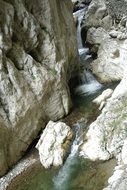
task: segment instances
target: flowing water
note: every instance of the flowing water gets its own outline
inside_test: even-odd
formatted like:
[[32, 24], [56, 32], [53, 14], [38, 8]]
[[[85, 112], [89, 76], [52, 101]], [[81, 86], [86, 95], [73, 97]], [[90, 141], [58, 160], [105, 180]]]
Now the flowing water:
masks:
[[80, 64], [82, 67], [82, 72], [80, 76], [80, 85], [75, 89], [75, 93], [82, 95], [89, 95], [94, 93], [103, 87], [96, 79], [90, 71], [91, 70], [85, 68], [90, 66], [87, 65], [92, 61], [92, 56], [90, 54], [89, 48], [83, 47], [82, 43], [81, 34], [81, 24], [86, 8], [85, 8], [81, 10], [80, 10], [75, 13], [74, 14], [75, 18], [76, 16], [78, 20], [77, 33], [78, 49], [80, 57]]
[[103, 85], [98, 82], [89, 70], [88, 71], [84, 70], [84, 72], [80, 78], [81, 84], [82, 85], [80, 85], [75, 89], [75, 93], [79, 94], [80, 95], [88, 95], [93, 94], [103, 87]]
[[59, 171], [57, 175], [53, 178], [53, 184], [54, 190], [67, 190], [71, 184], [70, 182], [71, 180], [72, 174], [75, 172], [76, 168], [76, 166], [75, 168], [77, 162], [78, 156], [78, 151], [79, 147], [83, 142], [83, 131], [82, 126], [78, 123], [77, 123], [75, 128], [76, 134], [75, 138], [72, 145], [70, 153], [63, 166]]
[[113, 173], [112, 171], [116, 164], [115, 160], [113, 159], [107, 162], [91, 162], [90, 160], [79, 157], [79, 154], [78, 154], [81, 143], [82, 145], [83, 139], [83, 131], [82, 131], [85, 126], [81, 126], [78, 122], [75, 127], [76, 135], [72, 145], [70, 153], [64, 164], [61, 168], [57, 169], [54, 168], [50, 169], [45, 169], [38, 163], [34, 166], [19, 176], [15, 179], [13, 181], [11, 185], [8, 189], [9, 190], [101, 190], [107, 185], [107, 181], [109, 177]]
[[[73, 112], [66, 118], [68, 123], [71, 119], [75, 124], [74, 128], [75, 132], [75, 138], [72, 144], [70, 152], [64, 164], [61, 168], [55, 169], [54, 168], [46, 170], [38, 165], [19, 178], [16, 182], [14, 180], [11, 186], [8, 190], [101, 190], [105, 187], [107, 183], [107, 179], [109, 178], [116, 163], [114, 159], [107, 162], [92, 162], [79, 156], [79, 152], [80, 146], [83, 142], [83, 138], [89, 123], [93, 121], [96, 117], [98, 113], [97, 108], [93, 105], [92, 100], [103, 90], [103, 86], [99, 83], [89, 70], [85, 69], [85, 65], [87, 61], [91, 60], [91, 56], [89, 52], [89, 49], [82, 46], [81, 33], [81, 21], [83, 17], [85, 9], [80, 10], [73, 14], [78, 17], [78, 24], [77, 33], [79, 52], [80, 56], [81, 64], [83, 71], [80, 77], [80, 82], [78, 87], [76, 87], [74, 95], [75, 108]], [[87, 118], [88, 122], [77, 122], [76, 120], [83, 118], [81, 117]], [[75, 110], [79, 110], [76, 113]]]
[[80, 54], [85, 53], [85, 49], [83, 48], [81, 34], [81, 24], [84, 14], [84, 13], [86, 9], [87, 8], [83, 8], [83, 9], [76, 11], [78, 12], [73, 13], [74, 15], [78, 20], [77, 33], [77, 41]]

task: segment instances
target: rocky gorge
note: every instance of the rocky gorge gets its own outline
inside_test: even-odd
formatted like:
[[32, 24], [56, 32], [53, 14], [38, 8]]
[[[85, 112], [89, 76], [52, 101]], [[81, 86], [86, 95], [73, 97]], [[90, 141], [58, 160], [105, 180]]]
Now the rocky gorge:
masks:
[[[108, 190], [126, 190], [127, 172], [127, 118], [127, 38], [127, 0], [78, 0], [67, 1], [47, 0], [38, 1], [20, 0], [16, 1], [0, 0], [0, 14], [1, 12], [0, 25], [0, 69], [0, 124], [0, 190], [12, 190], [17, 189], [15, 185], [11, 187], [11, 182], [18, 178], [23, 173], [29, 171], [29, 167], [40, 168], [40, 161], [45, 168], [61, 165], [65, 162], [65, 167], [70, 168], [70, 163], [73, 162], [72, 155], [74, 156], [78, 153], [71, 150], [70, 156], [67, 157], [71, 144], [73, 149], [74, 131], [69, 126], [61, 122], [52, 122], [60, 119], [69, 114], [72, 104], [72, 100], [68, 81], [78, 75], [82, 67], [79, 69], [79, 57], [76, 39], [76, 27], [74, 24], [74, 19], [78, 23], [78, 18], [73, 19], [72, 12], [85, 8], [83, 17], [81, 23], [81, 35], [84, 43], [89, 48], [93, 58], [85, 72], [89, 70], [88, 74], [91, 81], [91, 71], [104, 86], [111, 82], [120, 82], [114, 90], [108, 89], [102, 93], [102, 94], [92, 102], [97, 103], [100, 110], [100, 115], [90, 122], [86, 122], [88, 126], [85, 134], [81, 128], [78, 135], [81, 142], [76, 137], [76, 151], [79, 149], [79, 153], [83, 158], [95, 161], [101, 160], [104, 161], [114, 158], [117, 160], [117, 165], [114, 170], [114, 174], [108, 179], [108, 183], [102, 188], [96, 187], [88, 188], [88, 190], [99, 190], [103, 189]], [[39, 162], [38, 152], [25, 161], [25, 165], [19, 162], [7, 175], [6, 172], [19, 161], [25, 153], [30, 145], [38, 136], [43, 131], [41, 138], [36, 146], [39, 150], [40, 158]], [[66, 187], [62, 188], [61, 172], [65, 172], [64, 167], [59, 172], [55, 180], [61, 184], [56, 190], [72, 190], [72, 188]], [[102, 88], [102, 84], [92, 83], [97, 85], [98, 89]], [[82, 88], [82, 94], [85, 87], [83, 83]], [[85, 185], [84, 187], [78, 189], [85, 189]], [[21, 168], [20, 172], [17, 168]], [[79, 118], [83, 121], [83, 118]]]

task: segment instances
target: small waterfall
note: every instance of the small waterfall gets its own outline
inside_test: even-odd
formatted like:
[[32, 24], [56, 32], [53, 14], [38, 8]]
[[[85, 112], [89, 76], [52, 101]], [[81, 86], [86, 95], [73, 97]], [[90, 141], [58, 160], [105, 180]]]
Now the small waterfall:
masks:
[[[70, 182], [72, 177], [76, 171], [76, 166], [79, 162], [78, 157], [78, 153], [79, 147], [83, 142], [83, 131], [82, 127], [78, 122], [75, 127], [75, 133], [76, 135], [72, 145], [70, 153], [64, 164], [61, 168], [58, 173], [53, 179], [53, 190], [67, 190], [71, 189], [71, 185]], [[100, 89], [102, 85], [97, 81], [90, 71], [84, 69], [83, 73], [81, 77], [81, 85], [76, 88], [75, 92], [79, 94], [91, 94]], [[76, 12], [73, 14], [78, 18], [77, 37], [78, 43], [78, 47], [80, 58], [82, 58], [84, 64], [87, 59], [91, 58], [91, 56], [88, 48], [83, 47], [82, 43], [81, 34], [81, 22], [83, 18], [86, 8], [83, 8], [83, 9]]]
[[75, 93], [79, 94], [80, 95], [89, 95], [94, 93], [99, 90], [102, 86], [96, 79], [89, 70], [84, 69], [87, 68], [88, 68], [90, 63], [92, 60], [92, 56], [90, 54], [89, 48], [83, 47], [82, 43], [81, 32], [81, 24], [84, 14], [85, 10], [86, 12], [87, 7], [86, 7], [74, 13], [74, 17], [75, 15], [78, 19], [77, 34], [78, 47], [80, 58], [80, 63], [84, 68], [83, 72], [80, 76], [80, 80], [79, 80], [81, 84], [75, 89]]
[[73, 14], [78, 20], [77, 33], [77, 39], [79, 51], [79, 53], [81, 49], [82, 51], [84, 49], [82, 44], [81, 33], [81, 24], [84, 14], [84, 13], [86, 9], [87, 8], [83, 8], [83, 9], [76, 11], [78, 12], [73, 13]]
[[69, 155], [61, 169], [59, 170], [58, 175], [53, 178], [53, 182], [54, 186], [53, 190], [67, 190], [69, 186], [69, 182], [72, 175], [75, 170], [76, 164], [78, 162], [77, 159], [79, 146], [83, 143], [83, 131], [82, 126], [78, 123], [77, 123], [75, 128], [76, 134], [75, 138], [72, 145], [70, 154]]
[[88, 95], [92, 94], [96, 92], [101, 88], [102, 88], [102, 84], [99, 83], [92, 74], [89, 70], [87, 71], [88, 70], [84, 70], [85, 74], [84, 72], [83, 75], [82, 74], [80, 81], [81, 79], [81, 85], [80, 85], [75, 89], [75, 93], [81, 95]]

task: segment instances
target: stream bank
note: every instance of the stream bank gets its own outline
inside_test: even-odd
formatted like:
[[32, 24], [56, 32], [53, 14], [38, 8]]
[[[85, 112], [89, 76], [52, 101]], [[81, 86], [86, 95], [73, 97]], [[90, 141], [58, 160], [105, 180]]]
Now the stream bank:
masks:
[[[12, 170], [6, 175], [0, 179], [0, 189], [3, 190], [52, 190], [50, 189], [57, 190], [54, 186], [54, 182], [53, 181], [54, 177], [58, 175], [61, 167], [59, 168], [44, 169], [39, 160], [39, 156], [37, 150], [33, 150], [27, 157], [21, 160], [19, 164], [15, 166], [13, 170]], [[101, 190], [107, 186], [107, 181], [109, 177], [113, 174], [113, 170], [116, 165], [116, 160], [112, 159], [106, 162], [96, 161], [98, 162], [93, 162], [87, 159], [81, 158], [78, 154], [73, 157], [67, 168], [67, 178], [65, 181], [65, 185], [66, 186], [62, 185], [64, 190]], [[86, 131], [86, 133], [90, 124], [95, 120], [99, 113], [97, 106], [92, 103], [92, 100], [100, 94], [103, 89], [94, 94], [82, 96], [75, 94], [73, 96], [73, 101], [75, 102], [75, 106], [72, 111], [66, 118], [62, 120], [69, 125], [72, 126], [78, 122], [79, 122]], [[58, 189], [61, 190], [63, 189]]]
[[[73, 169], [72, 168], [70, 172], [73, 177], [73, 180], [69, 180], [68, 184], [64, 183], [69, 186], [67, 187], [63, 186], [63, 188], [61, 189], [72, 190], [102, 190], [107, 185], [107, 181], [112, 172], [113, 169], [116, 164], [116, 160], [111, 160], [107, 162], [103, 163], [99, 162], [95, 164], [94, 162], [90, 162], [89, 160], [85, 160], [80, 158], [80, 160], [75, 160], [75, 163], [72, 163]], [[53, 180], [52, 182], [53, 177], [57, 175], [58, 171], [59, 170], [46, 170], [41, 166], [40, 162], [37, 161], [34, 165], [19, 175], [14, 179], [13, 180], [7, 189], [8, 190], [52, 190], [50, 189], [56, 190], [53, 186]], [[1, 190], [4, 190], [4, 188], [0, 184]]]

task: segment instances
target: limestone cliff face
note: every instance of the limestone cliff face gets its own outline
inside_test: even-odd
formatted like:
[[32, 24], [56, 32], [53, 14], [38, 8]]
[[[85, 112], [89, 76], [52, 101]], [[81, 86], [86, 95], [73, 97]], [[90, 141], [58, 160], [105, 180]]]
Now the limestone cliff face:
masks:
[[56, 120], [68, 114], [71, 103], [70, 94], [67, 82], [77, 70], [78, 66], [78, 55], [76, 47], [75, 30], [73, 23], [72, 10], [72, 6], [70, 1], [44, 0], [7, 0], [5, 1], [1, 0], [0, 3], [0, 77], [0, 175], [3, 175], [8, 168], [18, 160], [41, 129], [45, 126], [45, 122], [49, 120]]

